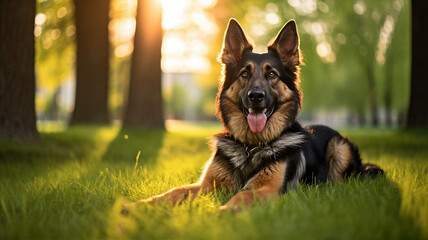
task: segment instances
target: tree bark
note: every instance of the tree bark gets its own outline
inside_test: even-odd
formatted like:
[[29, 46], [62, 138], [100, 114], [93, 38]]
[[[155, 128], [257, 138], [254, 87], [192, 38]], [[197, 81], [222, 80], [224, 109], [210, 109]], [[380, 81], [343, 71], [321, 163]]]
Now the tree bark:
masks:
[[108, 29], [110, 0], [75, 0], [76, 32], [77, 51], [76, 56], [76, 94], [75, 107], [70, 124], [91, 123], [101, 123], [99, 124], [109, 123], [108, 99], [109, 49]]
[[428, 78], [426, 72], [426, 56], [428, 56], [428, 47], [426, 40], [428, 37], [428, 32], [426, 29], [426, 24], [428, 21], [428, 17], [426, 3], [423, 1], [412, 1], [412, 55], [411, 78], [411, 83], [410, 104], [408, 112], [407, 127], [428, 127], [428, 109], [427, 105], [428, 101]]
[[0, 3], [0, 137], [14, 140], [29, 141], [38, 140], [39, 136], [36, 126], [35, 103], [35, 75], [34, 70], [35, 58], [34, 37], [35, 1], [13, 0], [15, 1], [3, 0]]
[[161, 17], [162, 13], [161, 6], [161, 1], [153, 0], [139, 0], [137, 10], [137, 20], [134, 44], [134, 50], [132, 58], [131, 74], [128, 98], [128, 102], [124, 116], [124, 126], [130, 126], [146, 128], [164, 128], [163, 109], [161, 89], [161, 56], [162, 34]]

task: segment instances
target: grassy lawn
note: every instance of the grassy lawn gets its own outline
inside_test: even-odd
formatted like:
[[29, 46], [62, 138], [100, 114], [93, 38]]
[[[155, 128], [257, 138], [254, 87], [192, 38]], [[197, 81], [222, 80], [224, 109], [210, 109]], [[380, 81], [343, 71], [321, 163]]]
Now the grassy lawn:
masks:
[[41, 144], [29, 146], [4, 141], [0, 141], [0, 239], [57, 238], [98, 239], [132, 238], [145, 239], [373, 239], [428, 239], [428, 131], [374, 130], [342, 130], [359, 145], [364, 160], [378, 164], [385, 170], [387, 177], [375, 180], [351, 180], [341, 183], [329, 183], [316, 186], [301, 186], [298, 190], [283, 196], [278, 200], [254, 206], [236, 214], [221, 213], [216, 209], [231, 197], [227, 193], [221, 192], [200, 196], [194, 202], [186, 201], [178, 206], [168, 205], [142, 206], [126, 217], [120, 214], [121, 204], [167, 191], [172, 187], [193, 182], [198, 179], [204, 163], [210, 156], [207, 145], [207, 138], [218, 130], [218, 126], [176, 124], [171, 131], [161, 131], [121, 130], [117, 127], [103, 126], [88, 126], [74, 127], [62, 132], [43, 132]]

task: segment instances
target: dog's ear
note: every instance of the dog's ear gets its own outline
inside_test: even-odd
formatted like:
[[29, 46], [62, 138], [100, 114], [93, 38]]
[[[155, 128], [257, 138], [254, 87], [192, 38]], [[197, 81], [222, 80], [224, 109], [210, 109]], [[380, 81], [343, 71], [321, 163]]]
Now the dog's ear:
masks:
[[237, 63], [241, 58], [242, 54], [244, 50], [248, 49], [252, 50], [252, 45], [248, 41], [246, 37], [244, 32], [238, 22], [234, 19], [230, 19], [225, 35], [223, 44], [223, 48], [222, 52], [220, 56], [220, 61], [225, 64], [232, 63]]
[[280, 58], [284, 65], [289, 66], [296, 66], [300, 65], [300, 57], [299, 42], [299, 38], [296, 24], [294, 20], [291, 20], [284, 25], [284, 26], [268, 47], [270, 51], [271, 50], [275, 50], [279, 54]]

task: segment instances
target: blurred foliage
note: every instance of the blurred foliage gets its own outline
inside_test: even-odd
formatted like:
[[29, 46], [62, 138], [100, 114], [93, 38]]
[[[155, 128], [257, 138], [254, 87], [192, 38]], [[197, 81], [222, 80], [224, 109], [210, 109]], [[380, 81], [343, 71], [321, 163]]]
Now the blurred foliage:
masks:
[[109, 104], [113, 119], [121, 119], [124, 105], [127, 98], [129, 83], [131, 62], [131, 58], [134, 45], [134, 35], [136, 23], [135, 18], [136, 14], [137, 0], [112, 0], [111, 2], [109, 30], [110, 46], [110, 81]]
[[[237, 19], [256, 46], [255, 51], [266, 51], [266, 45], [289, 19], [295, 19], [298, 25], [305, 64], [302, 68], [302, 86], [304, 95], [302, 116], [307, 119], [323, 114], [329, 116], [333, 113], [343, 116], [353, 122], [363, 123], [372, 116], [371, 108], [376, 107], [378, 113], [386, 113], [387, 118], [394, 118], [396, 123], [403, 120], [409, 102], [410, 70], [410, 0], [384, 0], [374, 1], [362, 0], [344, 1], [322, 0], [250, 0], [232, 1], [220, 0], [216, 1], [188, 0], [184, 1], [164, 0], [164, 19], [163, 70], [169, 74], [190, 73], [187, 84], [178, 78], [172, 81], [179, 86], [168, 86], [163, 90], [167, 116], [191, 116], [196, 119], [213, 119], [215, 111], [215, 97], [222, 67], [216, 60], [222, 46], [223, 33], [231, 16]], [[61, 96], [65, 94], [59, 87], [65, 84], [67, 79], [74, 79], [75, 43], [74, 8], [72, 0], [38, 0], [35, 27], [36, 44], [37, 108], [40, 117], [55, 118], [53, 112], [70, 112], [73, 104], [71, 99], [66, 104]], [[110, 13], [111, 21], [109, 25], [111, 46], [110, 57], [110, 92], [109, 105], [115, 119], [120, 119], [129, 84], [130, 62], [132, 52], [135, 27], [136, 0], [112, 0]], [[186, 96], [195, 86], [200, 90], [196, 98]], [[188, 107], [192, 107], [192, 114], [183, 114]], [[181, 11], [182, 16], [175, 16]]]
[[[52, 110], [56, 111], [53, 115], [58, 115], [59, 108], [58, 98], [56, 93], [60, 91], [59, 88], [65, 81], [74, 77], [75, 45], [74, 5], [72, 0], [37, 0], [37, 4], [34, 35], [35, 33], [36, 67], [35, 65], [37, 87], [36, 100], [36, 109], [39, 116], [48, 115], [52, 118]], [[62, 107], [63, 111], [67, 111]]]

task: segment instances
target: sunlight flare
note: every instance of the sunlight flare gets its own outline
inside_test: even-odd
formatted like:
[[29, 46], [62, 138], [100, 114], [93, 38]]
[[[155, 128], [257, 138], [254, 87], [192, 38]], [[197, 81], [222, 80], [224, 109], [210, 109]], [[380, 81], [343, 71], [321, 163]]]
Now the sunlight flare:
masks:
[[190, 72], [195, 72], [202, 73], [210, 71], [211, 67], [210, 61], [206, 57], [209, 51], [208, 46], [210, 40], [219, 31], [212, 14], [204, 10], [215, 7], [217, 0], [162, 0], [163, 14], [162, 26], [164, 30], [164, 35], [162, 47], [162, 71], [167, 72], [181, 73]]

